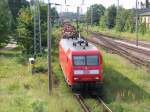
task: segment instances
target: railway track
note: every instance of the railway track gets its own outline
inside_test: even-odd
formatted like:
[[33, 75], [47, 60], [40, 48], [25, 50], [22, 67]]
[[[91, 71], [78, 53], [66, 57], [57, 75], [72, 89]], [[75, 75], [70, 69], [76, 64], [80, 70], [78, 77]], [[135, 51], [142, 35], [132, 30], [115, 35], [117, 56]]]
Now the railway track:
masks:
[[91, 33], [93, 34], [95, 38], [89, 39], [88, 40], [98, 45], [100, 45], [105, 48], [107, 48], [120, 55], [126, 58], [133, 63], [137, 65], [141, 65], [146, 66], [149, 70], [150, 68], [150, 60], [145, 59], [144, 57], [142, 58], [138, 57], [140, 56], [134, 55], [133, 52], [132, 54], [130, 50], [130, 53], [128, 49], [133, 50], [135, 52], [137, 52], [145, 55], [150, 56], [150, 53], [145, 51], [139, 50], [135, 48], [127, 46], [127, 48], [125, 45], [119, 44], [107, 38], [102, 35], [101, 35], [98, 33]]
[[[81, 96], [83, 95], [78, 94], [74, 94], [74, 95], [78, 102], [81, 106], [81, 108], [82, 108], [84, 112], [92, 112], [91, 108], [89, 106], [89, 104], [88, 106], [86, 102], [85, 102], [83, 97]], [[99, 96], [96, 96], [95, 100], [97, 101], [99, 105], [102, 110], [99, 111], [101, 112], [113, 112], [111, 110], [104, 102]]]
[[79, 94], [76, 94], [74, 95], [78, 102], [81, 106], [81, 108], [82, 108], [84, 112], [91, 112], [90, 108], [89, 107], [85, 102], [83, 97]]
[[[150, 48], [150, 42], [143, 41], [139, 41], [139, 45], [145, 47]], [[97, 33], [102, 36], [108, 37], [112, 39], [113, 39], [114, 37], [109, 35], [98, 32], [96, 32], [88, 31], [91, 33]], [[119, 38], [118, 39], [132, 44], [136, 44], [136, 41], [131, 40], [121, 39], [118, 37], [116, 37], [115, 38]]]
[[102, 107], [103, 108], [103, 112], [112, 112], [112, 111], [104, 102], [99, 96], [97, 96], [97, 100]]

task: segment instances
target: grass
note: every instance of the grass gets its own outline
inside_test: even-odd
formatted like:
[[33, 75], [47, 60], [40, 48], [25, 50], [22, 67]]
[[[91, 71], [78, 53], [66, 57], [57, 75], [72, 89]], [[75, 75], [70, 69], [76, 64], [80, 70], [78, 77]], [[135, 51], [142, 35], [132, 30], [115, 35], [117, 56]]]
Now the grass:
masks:
[[90, 110], [91, 108], [92, 112], [103, 112], [102, 106], [99, 104], [99, 102], [94, 99], [90, 98], [86, 98], [86, 101], [89, 106], [90, 104]]
[[[102, 33], [105, 34], [112, 36], [115, 38], [123, 39], [136, 40], [136, 33], [125, 32], [121, 32], [117, 31], [114, 29], [102, 29], [98, 26], [89, 26], [89, 29], [93, 31], [97, 31]], [[138, 35], [139, 35], [139, 40], [148, 41], [150, 41], [150, 33], [148, 32], [144, 35], [143, 36], [140, 32]]]
[[[49, 96], [48, 91], [48, 87], [47, 64], [47, 55], [45, 55], [36, 59], [36, 63], [35, 68], [40, 70], [32, 75], [28, 70], [27, 58], [24, 58], [19, 50], [4, 51], [0, 51], [0, 112], [13, 112], [11, 111], [18, 112], [80, 112], [82, 111], [79, 105], [73, 97], [65, 83], [63, 75], [59, 65], [58, 56], [58, 50], [57, 46], [58, 34], [59, 31], [55, 31], [53, 36], [52, 45], [53, 50], [52, 51], [52, 55], [53, 82], [53, 91], [51, 96]], [[104, 99], [110, 108], [115, 112], [149, 112], [150, 98], [150, 77], [149, 73], [144, 67], [142, 68], [137, 67], [118, 55], [107, 53], [101, 49], [99, 49], [103, 52], [104, 64]], [[93, 112], [99, 112], [99, 108], [96, 102], [91, 98], [86, 100], [92, 107]]]
[[[113, 110], [117, 110], [119, 112], [147, 112], [149, 111], [150, 99], [150, 78], [149, 73], [144, 67], [142, 68], [134, 66], [136, 65], [129, 64], [131, 63], [127, 61], [121, 57], [113, 54], [103, 53], [104, 57], [104, 80], [105, 96], [105, 100], [110, 106]], [[120, 109], [120, 110], [117, 109], [121, 108]]]
[[[104, 67], [104, 99], [105, 101], [112, 110], [118, 112], [149, 112], [150, 98], [150, 72], [144, 67], [138, 67], [132, 64], [127, 60], [122, 57], [117, 55], [118, 54], [111, 54], [105, 51], [101, 48], [99, 46], [99, 48], [103, 55]], [[87, 35], [86, 32], [82, 32], [82, 35], [89, 38], [91, 37], [91, 35]], [[91, 100], [89, 101], [91, 105], [93, 104], [97, 105]]]
[[[36, 72], [32, 76], [28, 69], [27, 59], [22, 56], [21, 52], [17, 50], [7, 51], [0, 51], [0, 112], [76, 112], [81, 111], [80, 107], [69, 91], [64, 80], [64, 78], [59, 65], [58, 60], [58, 54], [56, 45], [57, 39], [56, 40], [57, 35], [53, 35], [53, 58], [52, 56], [53, 61], [52, 65], [53, 69], [53, 77], [55, 80], [55, 82], [53, 82], [53, 91], [51, 95], [51, 97], [48, 93], [48, 86], [47, 65], [47, 54], [42, 57], [38, 57], [36, 60], [35, 68], [40, 68], [40, 72]], [[57, 34], [59, 33], [54, 32]]]

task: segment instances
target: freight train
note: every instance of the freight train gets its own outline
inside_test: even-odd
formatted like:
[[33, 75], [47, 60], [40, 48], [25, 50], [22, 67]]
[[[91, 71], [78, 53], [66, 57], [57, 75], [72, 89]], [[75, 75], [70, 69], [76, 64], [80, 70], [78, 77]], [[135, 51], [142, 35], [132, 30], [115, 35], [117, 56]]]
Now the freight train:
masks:
[[101, 52], [100, 52], [96, 46], [82, 38], [81, 38], [80, 34], [77, 34], [74, 27], [68, 23], [64, 25], [59, 44], [59, 59], [62, 70], [64, 74], [64, 76], [68, 85], [71, 86], [72, 89], [76, 89], [88, 87], [96, 88], [99, 87], [101, 88], [103, 81], [103, 61]]

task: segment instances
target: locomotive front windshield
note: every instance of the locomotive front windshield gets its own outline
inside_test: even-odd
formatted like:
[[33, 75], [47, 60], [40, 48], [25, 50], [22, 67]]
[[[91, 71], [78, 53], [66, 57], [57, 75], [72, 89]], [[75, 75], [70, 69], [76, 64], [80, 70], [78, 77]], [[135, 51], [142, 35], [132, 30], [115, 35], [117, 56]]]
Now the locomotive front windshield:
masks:
[[89, 56], [73, 56], [73, 62], [75, 66], [86, 66], [84, 65], [93, 66], [97, 66], [98, 64], [98, 56], [96, 55], [91, 55]]
[[74, 65], [78, 66], [85, 65], [86, 62], [85, 57], [86, 56], [73, 56]]

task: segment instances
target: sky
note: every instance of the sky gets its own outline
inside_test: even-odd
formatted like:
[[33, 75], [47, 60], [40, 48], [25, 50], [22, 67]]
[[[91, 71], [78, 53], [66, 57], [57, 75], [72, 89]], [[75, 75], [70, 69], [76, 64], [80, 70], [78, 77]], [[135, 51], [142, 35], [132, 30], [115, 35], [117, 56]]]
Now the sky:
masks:
[[[101, 4], [106, 7], [108, 7], [114, 4], [117, 5], [117, 0], [84, 0], [84, 5], [81, 5], [82, 4], [82, 0], [66, 0], [68, 5], [72, 5], [67, 7], [66, 8], [65, 4], [65, 0], [49, 0], [53, 3], [57, 3], [65, 5], [63, 6], [62, 7], [58, 6], [56, 7], [59, 12], [62, 10], [62, 11], [66, 11], [68, 10], [70, 12], [76, 12], [77, 8], [76, 7], [80, 5], [82, 8], [81, 7], [81, 11], [82, 13], [86, 12], [87, 8], [88, 7], [93, 4], [98, 3], [96, 4]], [[135, 8], [136, 0], [119, 0], [119, 5], [127, 9], [131, 8]], [[138, 0], [140, 3], [141, 1], [145, 3], [145, 0]], [[42, 0], [40, 1], [48, 2], [48, 0]], [[27, 0], [29, 1], [31, 0]]]

